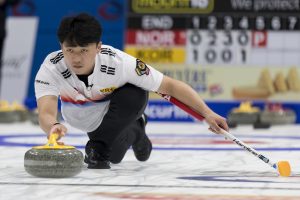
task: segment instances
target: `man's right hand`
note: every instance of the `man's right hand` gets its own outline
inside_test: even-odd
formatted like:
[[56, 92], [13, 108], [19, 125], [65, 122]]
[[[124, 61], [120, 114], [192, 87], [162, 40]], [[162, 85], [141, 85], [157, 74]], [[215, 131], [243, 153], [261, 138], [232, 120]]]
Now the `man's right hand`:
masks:
[[52, 126], [50, 131], [47, 137], [49, 138], [50, 134], [51, 134], [55, 133], [59, 135], [59, 138], [58, 136], [57, 141], [60, 140], [64, 135], [65, 137], [65, 135], [67, 131], [67, 128], [62, 124], [58, 123]]

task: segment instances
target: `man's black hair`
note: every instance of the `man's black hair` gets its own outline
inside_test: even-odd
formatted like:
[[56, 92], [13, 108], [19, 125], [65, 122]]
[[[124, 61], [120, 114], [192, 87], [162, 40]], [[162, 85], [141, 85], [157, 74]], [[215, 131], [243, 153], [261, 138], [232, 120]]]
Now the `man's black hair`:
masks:
[[67, 17], [62, 20], [59, 26], [57, 33], [60, 43], [66, 42], [65, 43], [69, 46], [86, 46], [91, 43], [99, 43], [101, 38], [102, 30], [101, 26], [97, 19], [92, 16], [85, 13], [82, 13], [72, 17]]

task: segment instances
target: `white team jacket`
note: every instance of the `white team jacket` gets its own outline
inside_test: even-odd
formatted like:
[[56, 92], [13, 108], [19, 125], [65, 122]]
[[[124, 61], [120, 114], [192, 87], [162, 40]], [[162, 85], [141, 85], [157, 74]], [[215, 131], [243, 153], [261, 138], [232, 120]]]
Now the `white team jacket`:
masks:
[[88, 78], [88, 87], [67, 67], [64, 58], [62, 51], [57, 51], [49, 54], [44, 61], [39, 70], [36, 76], [35, 83], [35, 94], [37, 99], [43, 96], [50, 95], [60, 96], [61, 102], [61, 110], [65, 121], [72, 126], [81, 130], [89, 132], [94, 130], [101, 124], [102, 120], [108, 109], [110, 100], [104, 100], [108, 95], [112, 93], [115, 89], [120, 87], [127, 83], [130, 83], [149, 91], [157, 91], [162, 81], [163, 74], [150, 66], [124, 52], [107, 45], [102, 45], [101, 51], [95, 58], [95, 67], [93, 73]]

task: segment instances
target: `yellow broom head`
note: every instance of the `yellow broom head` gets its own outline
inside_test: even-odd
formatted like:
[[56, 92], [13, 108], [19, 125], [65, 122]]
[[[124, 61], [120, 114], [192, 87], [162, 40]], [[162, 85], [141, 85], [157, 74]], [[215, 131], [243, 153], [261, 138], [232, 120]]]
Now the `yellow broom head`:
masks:
[[280, 176], [287, 177], [291, 175], [291, 169], [290, 165], [288, 161], [279, 161], [277, 164], [278, 171], [280, 175]]

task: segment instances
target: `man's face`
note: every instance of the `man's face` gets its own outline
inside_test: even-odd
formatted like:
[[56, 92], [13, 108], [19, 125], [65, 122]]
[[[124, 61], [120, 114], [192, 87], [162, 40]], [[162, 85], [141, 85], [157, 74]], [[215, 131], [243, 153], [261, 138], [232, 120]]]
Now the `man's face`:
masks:
[[81, 46], [68, 46], [65, 42], [61, 44], [61, 47], [64, 55], [65, 61], [67, 65], [75, 74], [80, 75], [86, 75], [92, 73], [95, 63], [95, 58], [101, 47], [101, 43], [97, 44], [95, 43], [87, 44], [89, 45], [83, 47]]

